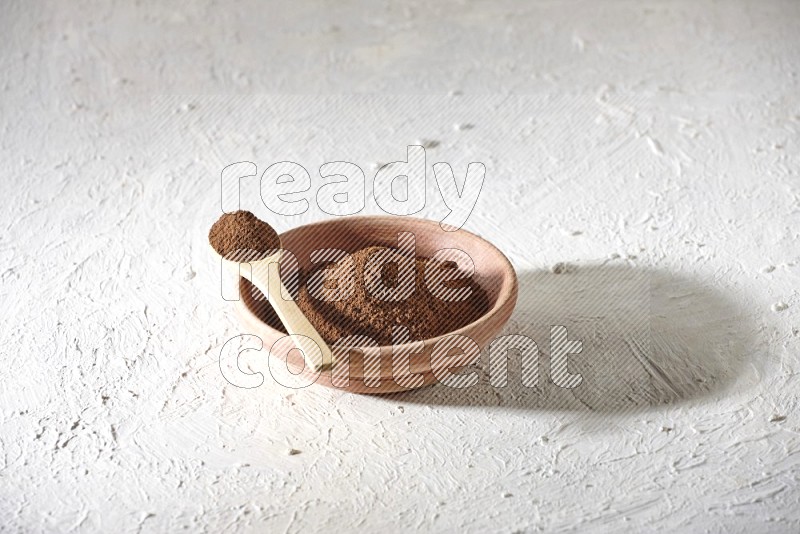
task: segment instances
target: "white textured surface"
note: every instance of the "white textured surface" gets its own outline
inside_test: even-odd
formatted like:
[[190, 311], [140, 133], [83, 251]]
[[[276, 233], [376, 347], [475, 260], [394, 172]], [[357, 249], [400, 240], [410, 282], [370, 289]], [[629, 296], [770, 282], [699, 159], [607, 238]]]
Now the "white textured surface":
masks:
[[[800, 527], [800, 293], [800, 80], [800, 5], [796, 2], [535, 2], [519, 8], [502, 1], [482, 5], [338, 2], [334, 13], [313, 2], [276, 3], [268, 9], [244, 0], [172, 8], [147, 2], [14, 2], [3, 6], [0, 100], [2, 311], [0, 315], [0, 529], [12, 531], [158, 531], [235, 529], [287, 532], [400, 530], [487, 531], [662, 529], [673, 531], [796, 532]], [[402, 158], [406, 145], [421, 139], [439, 140], [427, 162], [447, 161], [461, 174], [470, 160], [487, 164], [487, 183], [468, 226], [505, 250], [521, 274], [521, 304], [508, 330], [535, 330], [547, 321], [603, 321], [618, 282], [649, 281], [652, 292], [633, 304], [648, 306], [659, 375], [606, 354], [578, 361], [587, 382], [575, 390], [493, 392], [481, 387], [459, 396], [434, 390], [400, 398], [359, 397], [315, 387], [293, 393], [267, 384], [256, 390], [240, 390], [224, 382], [216, 362], [223, 342], [240, 331], [228, 304], [220, 300], [202, 243], [205, 229], [218, 213], [218, 172], [233, 161], [253, 160], [261, 171], [277, 159], [295, 160], [313, 172], [325, 161], [346, 158], [373, 174], [373, 164]], [[435, 93], [428, 98], [163, 96], [193, 93], [360, 93]], [[279, 230], [323, 217], [315, 208], [301, 217], [276, 221]], [[433, 189], [424, 216], [443, 216]], [[547, 274], [556, 261], [575, 265], [573, 273]]]

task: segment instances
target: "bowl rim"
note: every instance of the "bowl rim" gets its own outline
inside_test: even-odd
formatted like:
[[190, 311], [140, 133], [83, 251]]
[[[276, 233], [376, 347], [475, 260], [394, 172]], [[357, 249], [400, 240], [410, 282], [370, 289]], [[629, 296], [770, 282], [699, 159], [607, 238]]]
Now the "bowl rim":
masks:
[[[371, 349], [389, 350], [393, 348], [400, 349], [409, 349], [419, 343], [436, 345], [442, 339], [456, 335], [472, 338], [464, 333], [474, 328], [478, 324], [485, 322], [496, 314], [511, 301], [512, 309], [515, 305], [518, 288], [518, 279], [516, 271], [508, 258], [501, 250], [488, 240], [474, 233], [459, 227], [451, 233], [462, 233], [466, 238], [478, 241], [484, 246], [493, 251], [504, 265], [503, 271], [511, 274], [503, 279], [503, 283], [494, 304], [483, 314], [473, 321], [457, 329], [438, 336], [396, 345], [380, 345], [376, 347], [367, 347], [359, 345], [348, 346], [348, 350]], [[343, 224], [354, 221], [391, 221], [395, 223], [407, 220], [429, 226], [435, 226], [444, 231], [439, 221], [409, 216], [377, 215], [353, 215], [355, 216], [338, 217], [301, 225], [279, 233], [283, 245], [283, 235], [302, 229], [311, 229], [315, 227], [333, 224]], [[284, 337], [289, 335], [275, 329], [260, 318], [246, 302], [243, 297], [238, 302], [242, 309], [248, 313], [264, 327]], [[239, 284], [240, 295], [243, 294], [243, 285], [249, 283], [244, 277], [240, 277]]]

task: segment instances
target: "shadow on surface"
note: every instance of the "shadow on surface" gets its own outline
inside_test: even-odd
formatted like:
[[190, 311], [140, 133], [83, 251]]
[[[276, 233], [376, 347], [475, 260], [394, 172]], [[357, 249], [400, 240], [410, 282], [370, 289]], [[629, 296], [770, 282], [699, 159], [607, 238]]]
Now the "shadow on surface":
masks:
[[[539, 378], [536, 387], [523, 387], [519, 354], [511, 353], [508, 362], [508, 386], [499, 388], [490, 386], [488, 351], [483, 351], [482, 364], [477, 367], [479, 383], [463, 389], [453, 389], [440, 384], [429, 388], [385, 396], [395, 402], [461, 406], [494, 406], [526, 410], [553, 410], [595, 412], [627, 412], [654, 406], [686, 401], [721, 392], [733, 383], [750, 357], [755, 329], [749, 318], [724, 291], [692, 278], [660, 270], [619, 265], [578, 265], [552, 271], [532, 271], [520, 273], [518, 304], [512, 317], [501, 334], [522, 334], [533, 339], [539, 348]], [[580, 384], [573, 388], [557, 387], [550, 372], [550, 325], [561, 325], [567, 328], [568, 339], [582, 341], [582, 352], [568, 356], [568, 371], [582, 376]]]

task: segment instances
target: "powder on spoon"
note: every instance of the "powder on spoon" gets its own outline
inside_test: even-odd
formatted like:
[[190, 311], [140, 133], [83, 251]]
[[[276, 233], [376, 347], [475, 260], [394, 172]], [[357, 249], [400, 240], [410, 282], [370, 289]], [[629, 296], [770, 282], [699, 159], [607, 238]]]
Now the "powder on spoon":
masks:
[[[230, 213], [225, 213], [211, 226], [208, 238], [211, 245], [223, 258], [242, 261], [263, 259], [280, 248], [280, 240], [276, 231], [268, 224], [262, 221], [249, 211], [241, 210]], [[246, 254], [239, 257], [232, 256], [239, 250]]]

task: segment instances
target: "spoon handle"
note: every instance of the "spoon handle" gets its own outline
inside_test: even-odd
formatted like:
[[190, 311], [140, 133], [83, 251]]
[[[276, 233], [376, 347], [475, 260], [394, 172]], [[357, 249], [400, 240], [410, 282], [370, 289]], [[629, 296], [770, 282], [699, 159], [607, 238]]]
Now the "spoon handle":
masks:
[[268, 295], [269, 301], [288, 333], [293, 336], [294, 343], [303, 354], [305, 364], [315, 372], [330, 368], [333, 363], [332, 351], [293, 299], [285, 300], [282, 295], [287, 292], [281, 280], [279, 272], [279, 265], [277, 261], [263, 260], [252, 263], [252, 270], [251, 281], [264, 295]]

